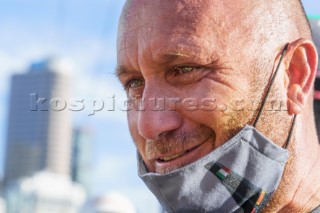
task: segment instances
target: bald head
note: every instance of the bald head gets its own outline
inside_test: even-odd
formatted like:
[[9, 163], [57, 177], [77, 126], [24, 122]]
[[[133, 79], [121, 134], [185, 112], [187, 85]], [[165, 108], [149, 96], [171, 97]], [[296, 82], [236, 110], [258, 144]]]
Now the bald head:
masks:
[[298, 30], [298, 34], [299, 32], [300, 37], [302, 37], [310, 39], [311, 37], [311, 29], [305, 10], [301, 1], [302, 0], [284, 0], [286, 1], [281, 1], [287, 9], [289, 19], [293, 20], [294, 22], [291, 24], [294, 25]]
[[[180, 55], [184, 46], [178, 35], [183, 35], [190, 40], [194, 37], [199, 38], [204, 45], [200, 46], [196, 54], [204, 54], [208, 62], [223, 56], [229, 56], [230, 61], [235, 59], [234, 55], [241, 55], [243, 59], [245, 57], [248, 61], [234, 61], [237, 63], [246, 63], [245, 66], [250, 67], [261, 74], [260, 76], [252, 75], [251, 81], [261, 89], [262, 82], [270, 75], [270, 71], [273, 64], [274, 52], [279, 51], [285, 43], [291, 42], [301, 38], [306, 38], [311, 40], [311, 33], [307, 19], [302, 5], [300, 0], [285, 0], [281, 1], [275, 0], [266, 1], [262, 0], [241, 0], [237, 1], [229, 0], [220, 1], [214, 0], [173, 0], [169, 1], [157, 0], [150, 1], [146, 0], [127, 0], [120, 21], [118, 44], [118, 53], [120, 53], [129, 46], [133, 47], [142, 41], [152, 38], [149, 42], [153, 48], [158, 48], [155, 41], [158, 36], [163, 40], [170, 40], [178, 45], [173, 53]], [[215, 51], [208, 54], [205, 48], [215, 49]], [[167, 35], [176, 35], [168, 39]], [[135, 44], [131, 43], [132, 40], [136, 40]], [[161, 43], [160, 47], [165, 47]], [[130, 57], [130, 53], [126, 56]], [[140, 63], [136, 60], [136, 64]]]
[[[146, 14], [148, 11], [152, 15], [156, 16], [162, 10], [172, 13], [183, 14], [184, 11], [189, 14], [192, 19], [202, 19], [204, 16], [213, 18], [222, 7], [228, 8], [223, 15], [223, 19], [228, 20], [236, 18], [238, 22], [238, 28], [247, 27], [253, 30], [251, 34], [263, 32], [265, 38], [257, 38], [259, 43], [269, 40], [277, 39], [279, 44], [300, 38], [311, 38], [311, 31], [301, 0], [282, 0], [284, 1], [272, 0], [268, 1], [258, 0], [223, 1], [201, 0], [186, 1], [184, 0], [172, 0], [168, 5], [167, 1], [127, 0], [121, 16], [121, 23], [127, 27], [134, 21], [138, 21], [138, 17], [142, 18], [142, 14]], [[224, 27], [223, 23], [220, 24], [218, 19], [210, 19], [218, 24], [218, 26], [212, 25], [212, 31], [216, 31], [216, 27]], [[153, 24], [152, 20], [157, 17], [144, 18], [144, 20], [140, 20], [141, 25], [146, 22]], [[165, 16], [163, 16], [158, 18], [166, 21]], [[228, 29], [230, 34], [235, 29]], [[186, 18], [186, 20], [191, 21]]]

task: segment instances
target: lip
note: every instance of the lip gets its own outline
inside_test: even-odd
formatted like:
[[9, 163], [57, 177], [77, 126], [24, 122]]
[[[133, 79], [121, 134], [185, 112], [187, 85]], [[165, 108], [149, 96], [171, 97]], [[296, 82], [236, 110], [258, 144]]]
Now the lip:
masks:
[[210, 137], [200, 145], [194, 147], [186, 152], [182, 155], [170, 161], [163, 161], [158, 158], [155, 162], [155, 169], [156, 173], [163, 174], [167, 173], [187, 165], [201, 158], [209, 153], [213, 150], [213, 146], [211, 142], [211, 137]]

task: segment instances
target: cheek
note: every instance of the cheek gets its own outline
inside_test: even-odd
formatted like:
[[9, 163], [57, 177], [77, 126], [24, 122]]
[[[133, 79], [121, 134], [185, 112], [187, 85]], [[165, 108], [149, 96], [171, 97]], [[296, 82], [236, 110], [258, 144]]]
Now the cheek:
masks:
[[241, 97], [245, 99], [243, 90], [235, 90], [227, 85], [218, 83], [210, 79], [204, 79], [198, 84], [196, 84], [181, 95], [185, 99], [194, 100], [194, 103], [198, 103], [197, 110], [191, 110], [187, 103], [182, 105], [180, 112], [182, 117], [210, 128], [213, 130], [216, 136], [216, 147], [219, 146], [231, 137], [242, 127], [247, 123], [252, 114], [248, 114], [244, 111], [239, 111], [237, 107], [233, 104]]
[[187, 89], [182, 92], [180, 92], [181, 102], [179, 111], [183, 117], [187, 117], [198, 122], [210, 127], [214, 127], [219, 120], [219, 118], [223, 116], [225, 111], [227, 108], [229, 98], [233, 91], [227, 87], [222, 85], [219, 85], [215, 82], [209, 79], [204, 79], [198, 83], [193, 85]]

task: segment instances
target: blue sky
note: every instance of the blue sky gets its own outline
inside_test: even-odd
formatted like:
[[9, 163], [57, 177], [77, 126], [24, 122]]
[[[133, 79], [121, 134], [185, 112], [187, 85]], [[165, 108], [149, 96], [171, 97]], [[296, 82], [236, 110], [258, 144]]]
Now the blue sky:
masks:
[[[24, 72], [31, 62], [50, 56], [55, 56], [66, 58], [71, 64], [73, 68], [73, 76], [72, 87], [74, 96], [86, 98], [105, 97], [115, 93], [117, 98], [124, 97], [124, 93], [121, 87], [112, 74], [115, 67], [116, 53], [116, 33], [118, 19], [124, 0], [93, 0], [89, 1], [73, 0], [31, 0], [27, 1], [21, 0], [0, 0], [0, 116], [0, 152], [3, 153], [5, 141], [6, 124], [8, 108], [9, 80], [12, 73]], [[92, 192], [96, 195], [110, 191], [119, 191], [132, 199], [140, 211], [146, 213], [159, 212], [159, 208], [154, 198], [138, 178], [136, 172], [135, 150], [128, 131], [124, 112], [118, 110], [114, 112], [105, 112], [98, 113], [94, 116], [88, 116], [86, 111], [73, 114], [75, 125], [88, 126], [93, 130], [93, 137], [92, 144], [94, 155], [92, 163]], [[308, 14], [315, 15], [320, 15], [320, 0], [303, 0]], [[3, 158], [0, 158], [0, 172], [3, 172]]]

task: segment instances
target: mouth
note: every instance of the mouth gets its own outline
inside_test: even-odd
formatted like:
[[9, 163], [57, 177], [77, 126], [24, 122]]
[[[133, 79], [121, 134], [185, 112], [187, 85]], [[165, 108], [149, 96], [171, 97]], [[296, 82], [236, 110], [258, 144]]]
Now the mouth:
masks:
[[187, 150], [183, 152], [172, 156], [160, 158], [158, 160], [165, 162], [168, 162], [176, 159], [180, 157], [181, 156], [185, 155], [186, 153], [191, 152], [196, 149], [200, 146], [202, 145], [203, 144], [199, 145], [189, 150]]
[[184, 151], [180, 153], [169, 156], [164, 156], [155, 160], [155, 172], [161, 174], [165, 174], [194, 162], [203, 157], [212, 151], [214, 148], [213, 144], [210, 137], [207, 140], [200, 144], [190, 149]]

